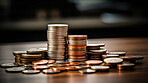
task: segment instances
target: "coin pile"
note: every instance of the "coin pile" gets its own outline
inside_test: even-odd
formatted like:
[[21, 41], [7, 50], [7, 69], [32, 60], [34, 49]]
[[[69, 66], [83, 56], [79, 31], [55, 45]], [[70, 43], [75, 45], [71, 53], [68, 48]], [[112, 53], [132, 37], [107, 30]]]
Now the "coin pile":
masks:
[[48, 55], [50, 59], [55, 59], [57, 61], [64, 61], [66, 58], [66, 54], [67, 40], [68, 26], [67, 24], [48, 24], [47, 37], [48, 42], [47, 45], [48, 45], [47, 47], [48, 51]]
[[14, 51], [13, 54], [15, 57], [15, 64], [17, 65], [21, 65], [21, 59], [20, 59], [22, 55], [22, 54], [26, 54], [28, 52], [26, 51]]
[[87, 44], [87, 53], [88, 59], [93, 60], [102, 60], [102, 55], [106, 54], [107, 53], [107, 49], [104, 48], [105, 44]]
[[69, 62], [73, 62], [77, 61], [75, 62], [79, 61], [77, 62], [81, 61], [85, 61], [86, 59], [86, 47], [87, 39], [87, 35], [68, 35], [68, 60]]

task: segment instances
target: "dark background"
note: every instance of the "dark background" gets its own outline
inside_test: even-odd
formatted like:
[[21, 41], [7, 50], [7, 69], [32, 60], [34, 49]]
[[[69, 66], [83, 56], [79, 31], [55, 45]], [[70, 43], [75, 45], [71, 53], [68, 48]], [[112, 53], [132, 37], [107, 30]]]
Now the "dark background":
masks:
[[89, 39], [90, 38], [101, 38], [122, 37], [147, 37], [148, 35], [147, 26], [148, 28], [148, 20], [147, 22], [148, 14], [147, 10], [148, 6], [146, 0], [0, 0], [0, 43], [15, 42], [37, 41], [47, 41], [46, 37], [47, 25], [49, 23], [65, 23], [69, 24], [69, 29], [68, 33], [77, 35], [78, 34], [87, 34]]

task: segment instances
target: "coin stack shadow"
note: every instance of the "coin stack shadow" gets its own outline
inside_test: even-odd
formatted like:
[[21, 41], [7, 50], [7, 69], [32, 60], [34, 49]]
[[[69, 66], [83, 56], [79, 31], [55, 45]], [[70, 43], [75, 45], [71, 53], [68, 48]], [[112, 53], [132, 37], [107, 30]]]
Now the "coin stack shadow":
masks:
[[86, 47], [87, 39], [87, 35], [68, 35], [68, 61], [70, 62], [74, 62], [85, 61], [87, 59], [86, 56]]
[[65, 61], [66, 57], [67, 38], [68, 30], [68, 25], [66, 24], [48, 24], [47, 37], [48, 42], [47, 45], [48, 52], [47, 50], [49, 58], [52, 59], [56, 60], [56, 62], [59, 61]]

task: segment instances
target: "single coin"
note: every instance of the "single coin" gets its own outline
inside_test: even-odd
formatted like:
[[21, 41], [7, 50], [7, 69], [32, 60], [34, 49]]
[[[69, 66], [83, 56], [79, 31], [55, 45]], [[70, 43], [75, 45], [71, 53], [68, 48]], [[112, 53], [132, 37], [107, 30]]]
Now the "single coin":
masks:
[[79, 70], [74, 66], [67, 66], [66, 69], [68, 71], [74, 71]]
[[4, 71], [9, 72], [20, 72], [26, 69], [23, 67], [13, 67], [11, 68], [6, 68], [6, 70]]
[[49, 66], [47, 65], [34, 65], [33, 68], [34, 70], [38, 70], [39, 69], [40, 70], [49, 68]]
[[112, 55], [106, 54], [108, 55], [102, 55], [102, 57], [103, 59], [108, 58], [119, 57], [119, 55]]
[[78, 71], [81, 73], [88, 74], [95, 73], [96, 71], [97, 70], [87, 69], [83, 69]]
[[26, 54], [28, 52], [26, 51], [13, 51], [13, 54], [16, 55]]
[[108, 54], [113, 55], [125, 56], [126, 54], [126, 52], [108, 52]]
[[69, 62], [69, 63], [65, 65], [69, 66], [73, 66], [80, 65], [80, 62]]
[[91, 66], [89, 65], [82, 65], [78, 66], [74, 66], [78, 69], [88, 69], [89, 68], [90, 70]]
[[66, 70], [66, 67], [53, 67], [51, 68], [54, 69], [56, 68], [57, 70], [64, 71]]
[[42, 49], [36, 48], [32, 48], [28, 50], [27, 49], [27, 53], [43, 53], [47, 51]]
[[94, 65], [101, 64], [103, 62], [100, 60], [88, 60], [84, 62], [89, 65]]
[[101, 43], [103, 44], [99, 43], [101, 44], [87, 44], [87, 50], [96, 50], [101, 49], [99, 48], [105, 46], [105, 44]]
[[36, 74], [40, 73], [40, 70], [23, 70], [22, 73], [25, 74]]
[[144, 58], [144, 56], [136, 56], [136, 60], [140, 60]]
[[6, 68], [11, 67], [15, 67], [19, 66], [13, 63], [2, 63], [4, 64], [0, 64], [0, 66]]
[[124, 64], [119, 64], [117, 65], [117, 69], [122, 70], [129, 70], [134, 69], [135, 64], [129, 63], [122, 63]]
[[115, 64], [113, 63], [117, 64], [122, 62], [124, 60], [120, 58], [108, 58], [104, 59], [105, 64], [106, 63], [108, 63]]
[[22, 56], [20, 57], [27, 58], [39, 58], [43, 55], [41, 54], [22, 54]]
[[39, 60], [37, 61], [33, 61], [32, 64], [35, 65], [43, 65], [48, 64], [48, 60]]
[[109, 71], [109, 66], [91, 66], [91, 69], [93, 69], [97, 71]]
[[55, 69], [56, 70], [52, 69], [47, 69], [43, 70], [43, 73], [48, 74], [53, 74], [60, 73], [62, 71]]
[[68, 40], [86, 40], [87, 39], [87, 35], [68, 35]]
[[48, 66], [53, 67], [57, 67], [60, 66], [58, 67], [67, 66], [64, 64], [59, 64], [56, 63], [52, 64], [48, 64]]

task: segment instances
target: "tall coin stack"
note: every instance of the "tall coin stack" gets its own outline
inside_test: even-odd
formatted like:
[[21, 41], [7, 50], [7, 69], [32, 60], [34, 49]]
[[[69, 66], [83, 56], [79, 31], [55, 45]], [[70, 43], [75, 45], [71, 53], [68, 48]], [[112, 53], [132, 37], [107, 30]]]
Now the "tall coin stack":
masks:
[[48, 45], [47, 47], [48, 51], [48, 55], [50, 59], [55, 59], [57, 63], [58, 61], [60, 62], [65, 60], [66, 56], [67, 39], [68, 29], [68, 25], [66, 24], [48, 24], [47, 37], [48, 42], [47, 45]]
[[76, 62], [85, 61], [86, 59], [86, 47], [87, 39], [87, 35], [68, 35], [68, 59], [69, 57], [68, 61], [71, 62]]

